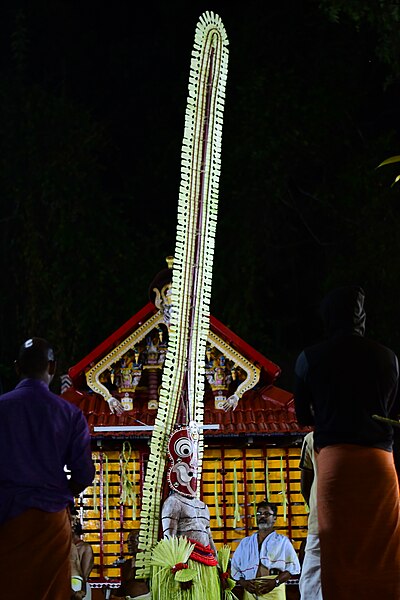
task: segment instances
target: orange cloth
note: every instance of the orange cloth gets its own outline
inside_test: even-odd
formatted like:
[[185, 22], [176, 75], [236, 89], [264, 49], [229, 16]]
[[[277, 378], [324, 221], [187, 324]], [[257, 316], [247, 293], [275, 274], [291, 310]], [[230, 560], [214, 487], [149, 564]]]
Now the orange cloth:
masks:
[[71, 528], [67, 510], [55, 513], [50, 513], [35, 509], [29, 509], [18, 516], [6, 522], [0, 526], [0, 564], [1, 598], [13, 597], [34, 600], [70, 600], [71, 592], [70, 558], [71, 538]]
[[391, 453], [380, 449], [348, 444], [323, 447], [317, 457], [318, 475], [317, 502], [321, 556], [322, 591], [324, 600], [400, 600], [400, 511], [398, 482]]

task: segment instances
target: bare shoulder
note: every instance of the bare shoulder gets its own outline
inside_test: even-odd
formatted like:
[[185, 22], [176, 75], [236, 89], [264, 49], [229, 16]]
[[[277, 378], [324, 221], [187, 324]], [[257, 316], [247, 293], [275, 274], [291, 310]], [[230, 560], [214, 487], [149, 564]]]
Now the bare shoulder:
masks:
[[74, 542], [72, 545], [76, 547], [79, 558], [80, 564], [83, 571], [88, 571], [92, 569], [94, 558], [94, 554], [93, 550], [91, 546], [88, 542], [81, 541], [75, 546]]
[[91, 544], [87, 542], [82, 542], [79, 549], [82, 556], [85, 555], [85, 556], [90, 555], [90, 556], [93, 555], [93, 550]]
[[175, 511], [180, 509], [182, 504], [180, 496], [177, 494], [173, 493], [164, 501], [163, 506], [163, 510], [166, 509], [166, 510]]

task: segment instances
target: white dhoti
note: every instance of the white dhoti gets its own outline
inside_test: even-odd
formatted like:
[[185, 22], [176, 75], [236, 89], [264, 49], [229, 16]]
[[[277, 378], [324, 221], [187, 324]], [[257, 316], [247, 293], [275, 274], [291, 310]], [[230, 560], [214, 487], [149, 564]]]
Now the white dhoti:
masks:
[[131, 596], [125, 596], [126, 600], [150, 600], [152, 599], [151, 592], [148, 592], [148, 593], [138, 596], [133, 597]]
[[321, 573], [320, 550], [319, 536], [315, 534], [308, 534], [306, 544], [305, 553], [299, 584], [300, 591], [302, 600], [323, 600], [321, 585]]

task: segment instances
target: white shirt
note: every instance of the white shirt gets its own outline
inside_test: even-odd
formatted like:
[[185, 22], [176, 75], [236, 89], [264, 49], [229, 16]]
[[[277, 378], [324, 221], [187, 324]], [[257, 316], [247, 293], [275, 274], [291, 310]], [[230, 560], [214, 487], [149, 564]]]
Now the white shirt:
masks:
[[300, 564], [295, 550], [287, 537], [272, 531], [264, 540], [259, 551], [257, 533], [243, 539], [237, 548], [232, 558], [231, 571], [232, 578], [236, 580], [243, 578], [248, 580], [256, 578], [257, 573], [260, 563], [269, 569], [278, 569], [281, 571], [287, 571], [292, 575], [300, 573]]

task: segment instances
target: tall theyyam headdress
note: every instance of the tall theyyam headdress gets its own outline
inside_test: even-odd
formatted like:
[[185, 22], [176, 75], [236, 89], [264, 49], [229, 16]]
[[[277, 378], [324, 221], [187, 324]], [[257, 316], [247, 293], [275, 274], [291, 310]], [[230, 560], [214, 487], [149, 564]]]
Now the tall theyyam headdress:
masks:
[[222, 128], [228, 58], [228, 40], [221, 18], [209, 11], [200, 16], [196, 29], [191, 62], [184, 134], [182, 146], [181, 177], [178, 208], [178, 219], [171, 291], [171, 311], [168, 349], [164, 366], [158, 409], [144, 484], [140, 531], [140, 548], [146, 551], [138, 555], [139, 578], [148, 576], [150, 551], [158, 539], [159, 522], [168, 439], [177, 425], [188, 427], [197, 445], [197, 477], [201, 478], [201, 463], [203, 451], [203, 439], [201, 427], [203, 423], [206, 342], [209, 329], [209, 311], [220, 176]]

